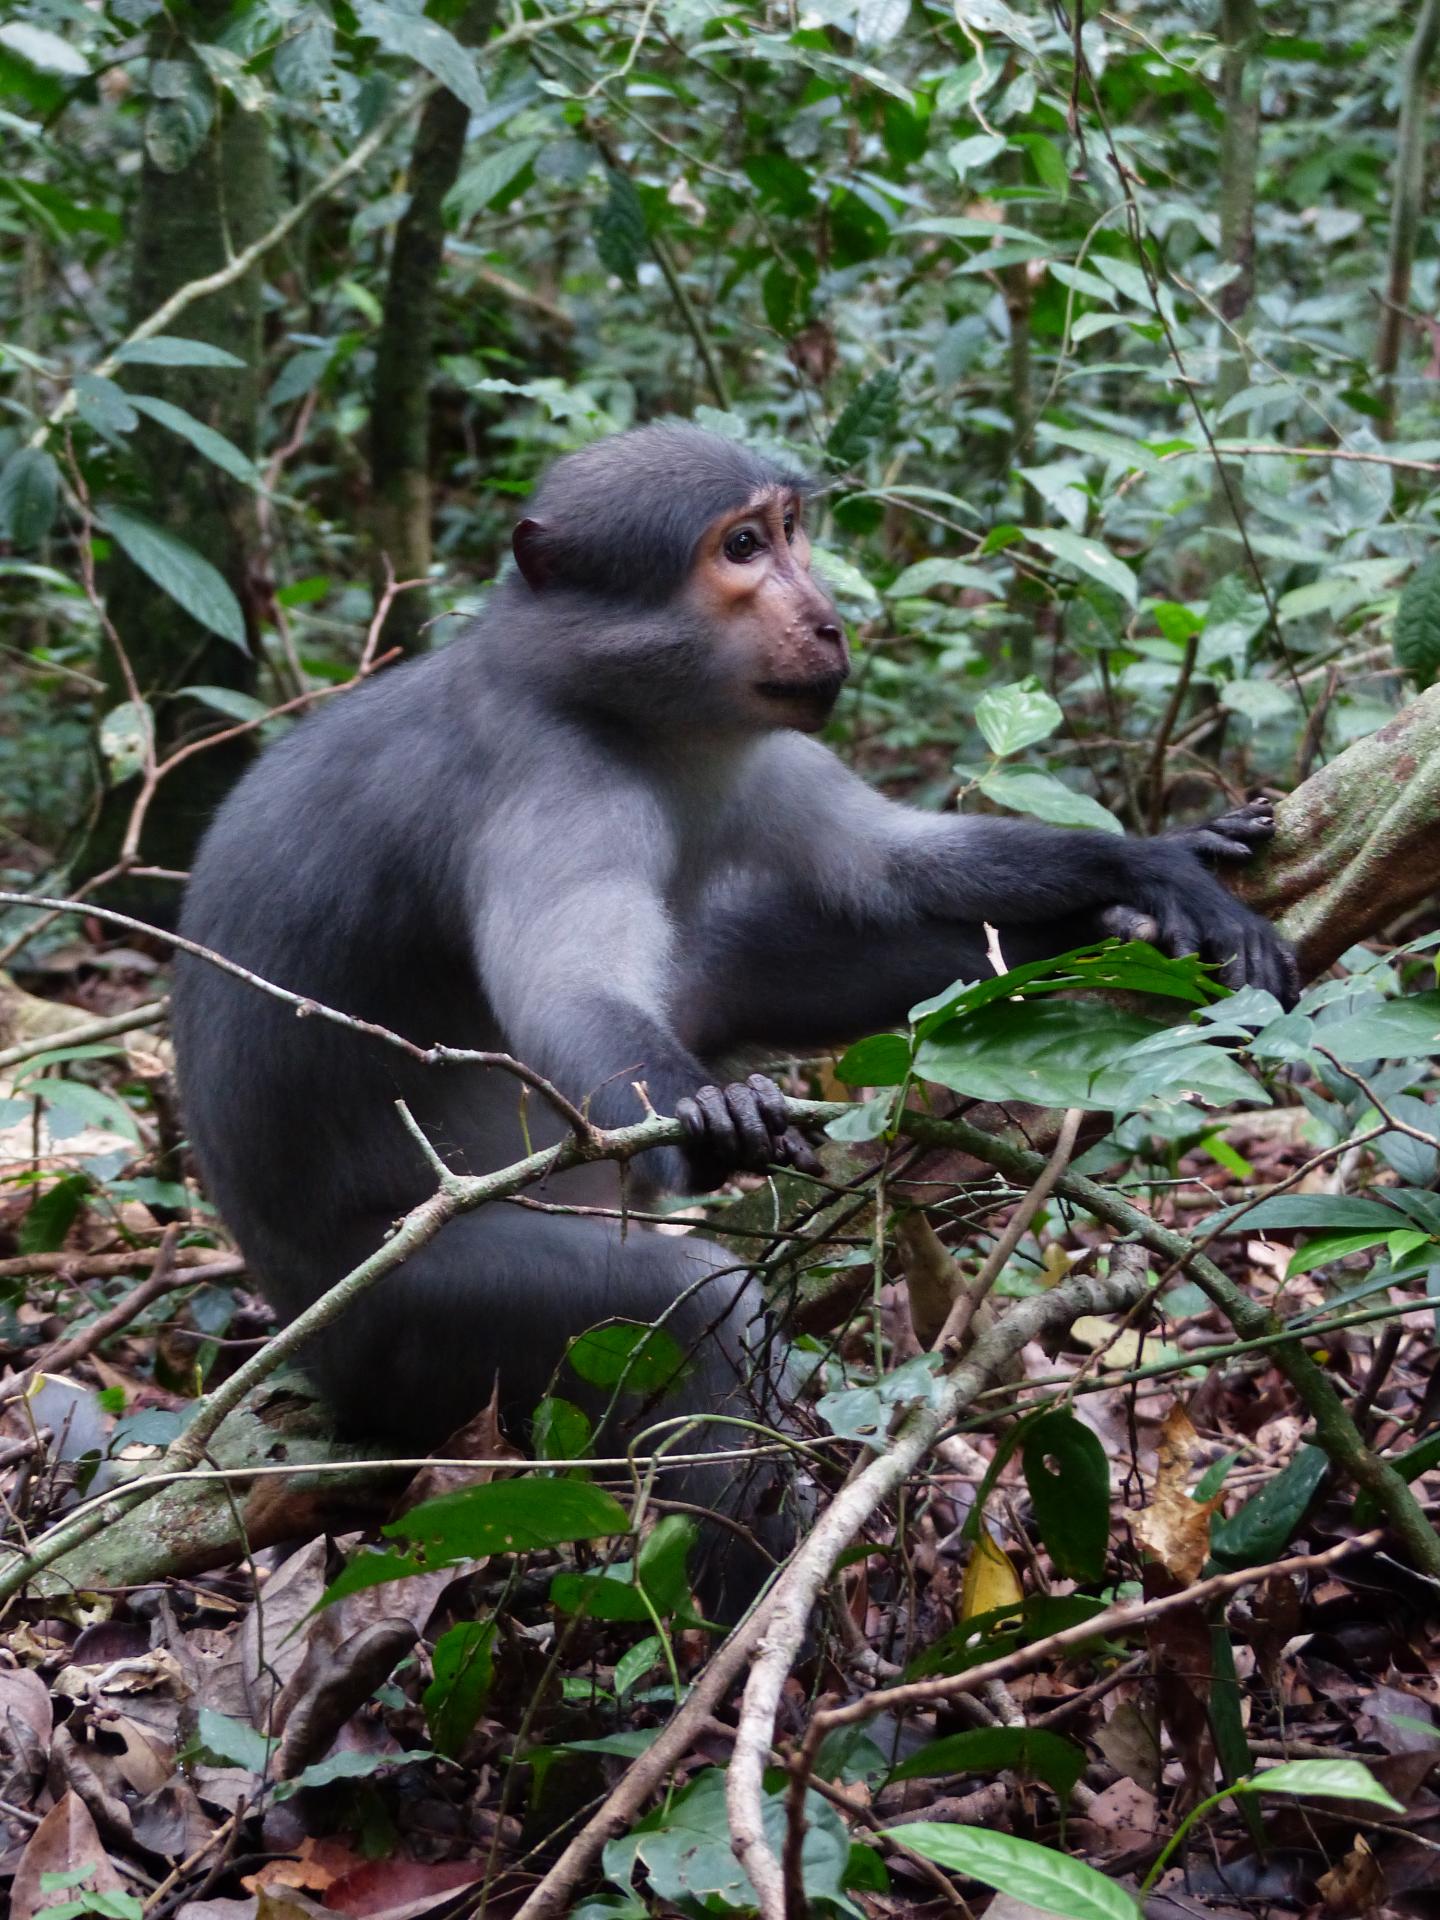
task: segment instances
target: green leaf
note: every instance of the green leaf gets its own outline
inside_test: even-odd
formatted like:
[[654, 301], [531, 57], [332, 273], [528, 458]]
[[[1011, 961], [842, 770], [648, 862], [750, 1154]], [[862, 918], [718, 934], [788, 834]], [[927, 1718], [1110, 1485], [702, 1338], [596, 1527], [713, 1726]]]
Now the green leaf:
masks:
[[934, 1740], [896, 1767], [888, 1777], [893, 1782], [914, 1778], [1011, 1770], [1044, 1783], [1065, 1803], [1086, 1767], [1085, 1750], [1062, 1736], [1040, 1729], [1001, 1726], [968, 1730]]
[[1099, 1112], [1123, 1105], [1123, 1078], [1114, 1064], [1127, 1047], [1162, 1030], [1157, 1022], [1115, 1007], [1081, 1005], [1074, 1002], [1032, 1001], [1020, 1004], [986, 1005], [947, 1025], [921, 1043], [915, 1064], [920, 1076], [975, 1098], [1002, 1102], [1020, 1100], [1051, 1107], [1077, 1106]]
[[105, 714], [99, 727], [99, 743], [111, 784], [119, 785], [141, 771], [152, 748], [154, 736], [154, 720], [152, 711], [146, 702], [125, 701]]
[[1061, 530], [1028, 528], [1024, 530], [1026, 537], [1049, 552], [1056, 558], [1119, 596], [1133, 609], [1138, 604], [1138, 584], [1133, 570], [1092, 537]]
[[542, 1460], [579, 1459], [586, 1457], [591, 1451], [592, 1424], [588, 1415], [570, 1400], [554, 1395], [545, 1397], [537, 1406], [532, 1423], [532, 1439], [536, 1456]]
[[1422, 1057], [1440, 1051], [1440, 992], [1432, 991], [1396, 999], [1316, 1029], [1316, 1039], [1343, 1063], [1360, 1063], [1371, 1059], [1404, 1056]]
[[143, 135], [146, 151], [153, 165], [162, 173], [174, 175], [184, 171], [200, 150], [210, 131], [214, 114], [213, 89], [199, 64], [191, 59], [151, 59], [147, 73], [150, 100], [145, 115]]
[[158, 397], [146, 394], [128, 394], [127, 398], [132, 406], [183, 438], [207, 459], [244, 485], [257, 488], [263, 486], [263, 478], [253, 461], [225, 436], [196, 418], [184, 409]]
[[902, 1084], [909, 1073], [911, 1061], [910, 1041], [898, 1034], [882, 1034], [859, 1041], [845, 1052], [836, 1066], [836, 1077], [847, 1087], [888, 1087]]
[[447, 29], [421, 14], [406, 12], [375, 0], [354, 0], [354, 11], [361, 31], [377, 39], [385, 51], [412, 59], [429, 72], [475, 114], [486, 107], [486, 93], [480, 79], [474, 53], [463, 46]]
[[905, 568], [885, 592], [888, 599], [927, 594], [939, 585], [983, 592], [994, 599], [1002, 596], [1003, 586], [996, 576], [975, 565], [956, 559], [938, 556], [916, 562]]
[[82, 373], [76, 376], [74, 383], [77, 411], [85, 423], [106, 437], [127, 434], [138, 424], [138, 417], [123, 389], [111, 380], [89, 373]]
[[171, 533], [127, 509], [107, 503], [96, 517], [133, 563], [201, 625], [243, 649], [247, 646], [244, 619], [238, 600], [221, 573], [209, 561]]
[[1085, 828], [1123, 835], [1125, 830], [1121, 822], [1105, 807], [1089, 796], [1072, 789], [1056, 777], [1035, 769], [1005, 767], [994, 769], [980, 777], [979, 788], [991, 799], [1010, 810], [1028, 814], [1055, 825]]
[[690, 1593], [687, 1570], [689, 1557], [699, 1537], [697, 1522], [687, 1516], [673, 1514], [662, 1517], [646, 1536], [636, 1557], [636, 1576], [638, 1583], [661, 1616], [672, 1615], [689, 1605]]
[[317, 1604], [318, 1608], [327, 1607], [350, 1594], [411, 1577], [427, 1571], [427, 1563], [418, 1557], [387, 1551], [364, 1550], [355, 1555], [325, 1591]]
[[555, 1575], [550, 1584], [548, 1599], [551, 1606], [565, 1614], [618, 1623], [644, 1623], [653, 1619], [644, 1594], [635, 1583], [633, 1563], [615, 1563], [604, 1571], [586, 1572], [564, 1571]]
[[1060, 1575], [1082, 1581], [1097, 1581], [1104, 1573], [1109, 1527], [1110, 1474], [1106, 1451], [1095, 1433], [1071, 1413], [1059, 1411], [1043, 1414], [1026, 1425], [1022, 1445], [1023, 1468], [1038, 1531]]
[[560, 1544], [628, 1533], [631, 1524], [625, 1510], [607, 1491], [582, 1480], [528, 1475], [463, 1489], [423, 1503], [381, 1529], [387, 1537], [404, 1539], [422, 1553], [430, 1566], [498, 1553], [522, 1553]]
[[1277, 1195], [1250, 1207], [1230, 1209], [1230, 1215], [1218, 1215], [1224, 1230], [1249, 1233], [1253, 1230], [1308, 1230], [1325, 1229], [1349, 1231], [1375, 1230], [1379, 1238], [1403, 1225], [1403, 1219], [1394, 1208], [1362, 1195]]
[[44, 27], [25, 20], [12, 19], [0, 26], [0, 44], [33, 66], [43, 71], [75, 77], [87, 75], [91, 71], [89, 59], [58, 34]]
[[237, 722], [248, 722], [264, 719], [271, 711], [264, 701], [237, 689], [210, 685], [191, 685], [177, 690]]
[[446, 206], [463, 222], [491, 205], [532, 162], [544, 143], [537, 137], [514, 142], [486, 155], [465, 171], [446, 197]]
[[282, 1801], [303, 1790], [321, 1788], [342, 1780], [365, 1779], [388, 1767], [403, 1766], [434, 1759], [433, 1753], [427, 1749], [375, 1752], [350, 1749], [337, 1752], [308, 1766], [292, 1779], [277, 1783], [274, 1798]]
[[432, 1659], [433, 1678], [421, 1696], [426, 1722], [435, 1750], [450, 1758], [456, 1758], [477, 1723], [493, 1681], [496, 1624], [493, 1619], [483, 1621], [465, 1620], [448, 1629], [436, 1642]]
[[1431, 684], [1440, 672], [1440, 548], [1428, 556], [1410, 577], [1401, 594], [1393, 629], [1392, 643], [1396, 662], [1411, 673], [1422, 689]]
[[229, 351], [206, 342], [174, 336], [155, 335], [144, 339], [123, 343], [113, 356], [114, 364], [147, 365], [171, 367], [209, 367], [242, 369], [247, 363]]
[[620, 1321], [593, 1328], [571, 1341], [566, 1356], [573, 1370], [588, 1383], [609, 1390], [622, 1386], [628, 1392], [650, 1394], [671, 1384], [685, 1373], [689, 1364], [685, 1351], [665, 1328]]
[[89, 1177], [83, 1174], [73, 1174], [58, 1180], [32, 1201], [19, 1226], [19, 1250], [25, 1254], [56, 1252], [61, 1248], [70, 1229], [75, 1222], [90, 1190]]
[[923, 1822], [890, 1827], [893, 1837], [927, 1858], [1063, 1920], [1137, 1920], [1138, 1906], [1129, 1894], [1087, 1864], [1017, 1836], [967, 1826]]
[[1369, 1803], [1396, 1813], [1404, 1813], [1405, 1807], [1380, 1784], [1361, 1761], [1341, 1758], [1332, 1760], [1311, 1759], [1283, 1763], [1236, 1784], [1235, 1791], [1274, 1793], [1304, 1797], [1333, 1798]]
[[608, 191], [606, 200], [596, 211], [593, 221], [593, 239], [600, 262], [632, 290], [637, 286], [638, 269], [646, 254], [648, 246], [648, 230], [643, 206], [630, 179], [622, 172], [611, 168], [608, 173]]
[[1046, 738], [1062, 724], [1064, 716], [1058, 704], [1048, 693], [1022, 683], [989, 690], [976, 703], [975, 721], [993, 754], [1004, 757]]
[[248, 1724], [207, 1707], [201, 1707], [198, 1712], [193, 1750], [198, 1749], [214, 1765], [240, 1767], [262, 1776], [267, 1770], [269, 1756], [275, 1744]]
[[849, 467], [858, 463], [874, 441], [890, 438], [898, 415], [900, 391], [900, 375], [894, 368], [884, 368], [866, 380], [846, 405], [827, 439], [826, 454], [840, 467]]
[[68, 1080], [51, 1079], [29, 1083], [26, 1094], [40, 1099], [45, 1109], [50, 1132], [58, 1139], [65, 1139], [91, 1128], [117, 1133], [138, 1143], [140, 1136], [134, 1115], [121, 1099], [103, 1089]]
[[1093, 429], [1076, 429], [1061, 427], [1043, 421], [1037, 424], [1037, 435], [1041, 440], [1102, 458], [1106, 461], [1153, 474], [1163, 472], [1164, 462], [1141, 442], [1121, 435]]
[[43, 449], [24, 447], [12, 454], [0, 473], [0, 528], [18, 548], [27, 549], [38, 545], [49, 531], [55, 517], [59, 498], [59, 472], [53, 457]]

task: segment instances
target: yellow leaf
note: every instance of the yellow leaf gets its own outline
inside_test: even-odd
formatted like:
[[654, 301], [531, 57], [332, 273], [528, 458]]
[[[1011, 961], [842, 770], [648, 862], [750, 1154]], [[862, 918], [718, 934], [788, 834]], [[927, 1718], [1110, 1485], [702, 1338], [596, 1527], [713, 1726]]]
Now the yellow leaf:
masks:
[[982, 1520], [979, 1536], [972, 1550], [963, 1578], [959, 1614], [962, 1623], [979, 1616], [1012, 1607], [1018, 1608], [1023, 1602], [1023, 1589], [1009, 1557], [994, 1539]]

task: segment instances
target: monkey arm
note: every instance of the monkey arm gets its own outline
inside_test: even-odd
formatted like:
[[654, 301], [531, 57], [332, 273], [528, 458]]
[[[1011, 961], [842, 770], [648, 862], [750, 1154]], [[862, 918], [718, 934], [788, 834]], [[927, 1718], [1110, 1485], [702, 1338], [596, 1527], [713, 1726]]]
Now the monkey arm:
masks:
[[[1148, 840], [1017, 820], [926, 813], [879, 797], [827, 752], [793, 734], [776, 737], [765, 781], [781, 798], [754, 847], [757, 870], [785, 878], [823, 914], [903, 938], [943, 939], [931, 923], [968, 930], [973, 941], [986, 921], [1006, 930], [1006, 955], [1019, 959], [1021, 944], [1052, 952], [1101, 933], [1100, 913], [1126, 908], [1131, 924], [1172, 954], [1195, 953], [1219, 966], [1228, 985], [1261, 985], [1288, 1003], [1296, 992], [1293, 959], [1268, 924], [1242, 905], [1208, 868], [1209, 861], [1243, 862], [1274, 832], [1268, 803], [1256, 803], [1203, 826]], [[1055, 945], [1059, 921], [1067, 939]]]
[[549, 1079], [602, 1126], [626, 1125], [645, 1117], [638, 1082], [656, 1111], [681, 1118], [689, 1136], [688, 1152], [660, 1148], [644, 1156], [639, 1169], [649, 1184], [681, 1191], [717, 1184], [738, 1166], [760, 1169], [784, 1155], [789, 1120], [774, 1087], [760, 1079], [714, 1088], [710, 1074], [676, 1032], [667, 1012], [675, 997], [674, 933], [659, 882], [667, 842], [645, 794], [612, 790], [603, 808], [576, 806], [567, 816], [552, 797], [546, 802], [543, 831], [528, 831], [523, 800], [502, 808], [472, 880], [474, 947], [477, 970], [507, 1050]]

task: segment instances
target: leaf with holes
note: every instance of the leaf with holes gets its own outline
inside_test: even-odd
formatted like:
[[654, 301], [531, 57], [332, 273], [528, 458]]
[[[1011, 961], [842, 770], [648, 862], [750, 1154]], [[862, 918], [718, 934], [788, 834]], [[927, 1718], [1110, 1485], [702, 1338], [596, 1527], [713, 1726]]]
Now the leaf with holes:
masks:
[[1098, 1580], [1104, 1572], [1109, 1526], [1110, 1475], [1106, 1451], [1095, 1433], [1073, 1414], [1057, 1411], [1039, 1416], [1026, 1427], [1021, 1451], [1024, 1473], [1039, 1533], [1060, 1575], [1082, 1581]]

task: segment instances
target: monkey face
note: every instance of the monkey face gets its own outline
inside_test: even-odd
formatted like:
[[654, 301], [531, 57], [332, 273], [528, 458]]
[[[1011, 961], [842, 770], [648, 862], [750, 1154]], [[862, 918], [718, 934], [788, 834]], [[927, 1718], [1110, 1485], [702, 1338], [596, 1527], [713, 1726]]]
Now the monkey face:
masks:
[[837, 609], [810, 572], [810, 546], [802, 525], [800, 495], [791, 489], [774, 487], [753, 496], [743, 507], [716, 518], [702, 534], [683, 599], [714, 637], [715, 665], [739, 718], [762, 729], [793, 728], [812, 733], [822, 728], [849, 673], [849, 653]]

